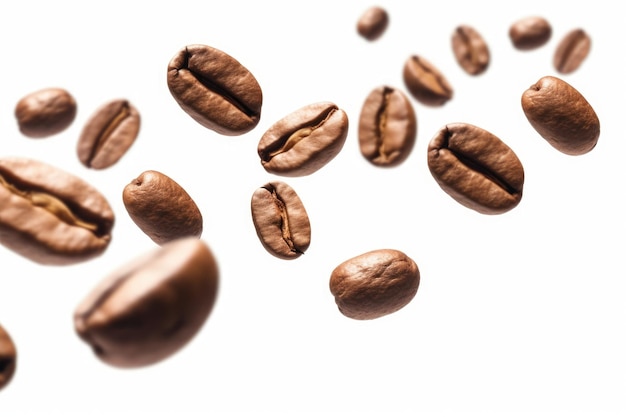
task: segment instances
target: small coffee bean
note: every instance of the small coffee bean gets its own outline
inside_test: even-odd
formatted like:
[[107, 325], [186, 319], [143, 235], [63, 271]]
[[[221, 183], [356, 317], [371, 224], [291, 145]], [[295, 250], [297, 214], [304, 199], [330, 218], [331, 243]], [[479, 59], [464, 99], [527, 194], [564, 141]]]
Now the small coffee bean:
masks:
[[106, 364], [122, 368], [133, 368], [151, 365], [170, 357], [188, 343], [200, 330], [212, 311], [218, 290], [219, 271], [213, 254], [205, 242], [196, 238], [190, 237], [176, 240], [136, 258], [114, 271], [100, 282], [81, 302], [74, 313], [75, 330], [79, 337], [92, 348], [95, 355]]
[[435, 67], [427, 60], [417, 55], [413, 55], [406, 60], [403, 71], [403, 78], [406, 86], [413, 97], [418, 101], [427, 106], [441, 106], [453, 98], [453, 90], [451, 86], [440, 70]]
[[256, 232], [264, 248], [271, 254], [279, 258], [288, 260], [297, 258], [309, 248], [311, 237], [311, 230], [309, 218], [301, 200], [293, 188], [284, 182], [274, 181], [266, 184], [255, 191], [252, 197], [251, 204], [252, 218]]
[[524, 180], [523, 166], [515, 153], [506, 144], [493, 134], [479, 127], [463, 123], [453, 123], [445, 126], [439, 130], [428, 145], [428, 165], [432, 175], [442, 189], [459, 203], [482, 214], [500, 214], [508, 211], [517, 206], [521, 200]]
[[267, 172], [288, 177], [306, 176], [320, 169], [337, 156], [343, 147], [347, 137], [349, 124], [347, 114], [333, 103], [329, 102], [321, 102], [305, 106], [295, 111], [278, 121], [267, 130], [261, 138], [258, 145], [258, 152], [263, 167]]
[[149, 170], [144, 172], [124, 187], [123, 194], [123, 202], [130, 217], [141, 230], [156, 243], [160, 245], [182, 237], [192, 236], [200, 238], [203, 228], [203, 219], [201, 213], [193, 199], [189, 195], [178, 183], [163, 173], [153, 170]]
[[4, 327], [0, 324], [0, 390], [6, 387], [11, 381], [15, 373], [17, 361], [17, 352], [16, 347], [11, 337]]
[[509, 37], [513, 45], [516, 49], [526, 51], [536, 49], [546, 44], [550, 39], [552, 35], [552, 26], [545, 18], [537, 16], [530, 16], [521, 19], [515, 22], [510, 26], [509, 33]]
[[68, 128], [74, 120], [77, 112], [77, 105], [75, 99], [67, 90], [60, 88], [46, 88], [29, 94], [19, 100], [15, 108], [15, 114], [20, 132], [26, 136], [32, 138], [45, 138], [59, 133]]
[[381, 37], [387, 28], [389, 23], [389, 16], [386, 10], [381, 7], [373, 6], [368, 9], [362, 14], [357, 23], [357, 31], [365, 40], [373, 41]]
[[574, 29], [565, 35], [558, 45], [554, 55], [553, 62], [554, 66], [559, 73], [564, 74], [570, 74], [579, 68], [587, 57], [590, 51], [591, 45], [591, 37], [582, 29]]
[[365, 159], [374, 165], [384, 167], [390, 167], [400, 165], [410, 154], [416, 141], [417, 127], [417, 121], [415, 112], [409, 99], [401, 90], [386, 86], [380, 86], [369, 93], [362, 107], [359, 121], [358, 134], [360, 150]]
[[332, 271], [330, 279], [330, 290], [341, 313], [348, 318], [359, 320], [369, 320], [378, 318], [395, 312], [406, 306], [416, 295], [420, 281], [420, 274], [417, 264], [403, 252], [392, 249], [380, 249], [364, 253], [343, 262]]
[[140, 115], [136, 108], [126, 99], [117, 99], [107, 103], [99, 108], [86, 123], [79, 138], [77, 148], [77, 154], [81, 163], [88, 168], [99, 169], [107, 168], [115, 164], [128, 150], [135, 141], [138, 135], [140, 127]]
[[591, 151], [597, 144], [600, 133], [600, 123], [597, 115], [589, 103], [578, 90], [563, 80], [552, 76], [545, 76], [522, 93], [521, 105], [528, 120], [533, 127], [548, 143], [561, 152], [570, 155], [580, 155]]
[[262, 91], [256, 79], [249, 70], [234, 58], [222, 51], [206, 45], [190, 45], [183, 48], [173, 57], [168, 66], [167, 81], [170, 92], [182, 109], [201, 125], [218, 133], [230, 136], [240, 135], [253, 129], [259, 123], [262, 104]]
[[461, 25], [457, 27], [452, 36], [452, 49], [455, 57], [458, 63], [464, 71], [471, 75], [478, 75], [484, 73], [488, 67], [490, 62], [490, 52], [487, 43], [479, 32], [471, 26], [465, 25]]

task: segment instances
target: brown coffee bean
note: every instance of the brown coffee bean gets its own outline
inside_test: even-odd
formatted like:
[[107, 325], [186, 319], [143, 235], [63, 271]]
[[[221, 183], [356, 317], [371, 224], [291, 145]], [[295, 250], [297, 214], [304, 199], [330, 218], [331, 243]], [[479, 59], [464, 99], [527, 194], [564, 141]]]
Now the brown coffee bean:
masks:
[[369, 8], [362, 14], [357, 23], [357, 33], [367, 40], [373, 41], [381, 37], [387, 28], [389, 23], [389, 16], [386, 10], [381, 7], [375, 6]]
[[404, 162], [411, 152], [416, 141], [417, 127], [417, 121], [415, 112], [409, 99], [401, 90], [386, 86], [380, 86], [369, 93], [362, 107], [359, 122], [358, 135], [361, 154], [373, 165], [384, 167], [396, 166]]
[[554, 55], [553, 62], [554, 66], [559, 73], [564, 74], [570, 74], [579, 68], [587, 57], [590, 51], [591, 45], [591, 37], [582, 29], [574, 29], [566, 34], [558, 45]]
[[493, 134], [479, 127], [464, 123], [452, 123], [441, 128], [432, 139], [428, 147], [428, 165], [431, 173], [441, 188], [459, 203], [480, 213], [487, 214], [500, 214], [510, 210], [518, 205], [522, 197], [524, 178], [523, 166], [515, 153], [506, 144]]
[[530, 16], [521, 19], [515, 22], [510, 26], [509, 33], [509, 37], [513, 45], [516, 49], [526, 51], [536, 49], [544, 45], [550, 40], [552, 33], [552, 26], [545, 18], [537, 16]]
[[135, 141], [138, 135], [140, 127], [140, 115], [136, 108], [126, 99], [116, 99], [105, 104], [98, 109], [94, 113], [86, 123], [79, 138], [77, 148], [77, 154], [81, 163], [88, 168], [99, 169], [108, 168], [117, 162], [128, 150]]
[[68, 128], [74, 120], [77, 112], [77, 105], [75, 99], [67, 90], [60, 88], [46, 88], [29, 94], [19, 100], [15, 108], [15, 114], [20, 132], [26, 136], [33, 138], [45, 138], [59, 133]]
[[579, 91], [565, 81], [553, 76], [545, 76], [522, 93], [521, 105], [528, 120], [533, 127], [548, 143], [561, 152], [570, 155], [580, 155], [591, 151], [597, 144], [600, 133], [600, 123], [597, 115], [592, 107]]
[[6, 387], [11, 381], [15, 373], [17, 361], [17, 349], [11, 337], [4, 327], [0, 324], [0, 390]]
[[240, 135], [253, 129], [259, 123], [262, 104], [262, 91], [256, 79], [249, 70], [234, 58], [222, 51], [206, 45], [190, 45], [183, 48], [173, 57], [168, 66], [167, 81], [170, 92], [182, 109], [201, 125], [218, 133], [231, 136]]
[[329, 102], [321, 102], [305, 106], [284, 117], [269, 128], [261, 138], [258, 145], [258, 152], [263, 167], [267, 172], [288, 177], [306, 176], [320, 169], [333, 159], [341, 150], [346, 140], [349, 126], [347, 114], [333, 103]]
[[330, 279], [330, 290], [341, 313], [347, 317], [358, 320], [372, 320], [396, 312], [408, 304], [416, 295], [420, 281], [420, 274], [417, 264], [403, 252], [392, 249], [380, 249], [361, 254], [345, 261], [339, 265], [332, 271]]
[[201, 213], [193, 199], [189, 195], [179, 184], [165, 174], [153, 170], [149, 170], [144, 172], [124, 187], [123, 194], [123, 202], [130, 217], [141, 230], [156, 243], [160, 245], [182, 237], [192, 236], [200, 238], [203, 228], [203, 219]]
[[464, 71], [471, 75], [478, 75], [484, 73], [488, 67], [490, 62], [490, 52], [486, 41], [478, 31], [472, 27], [467, 25], [461, 25], [457, 27], [452, 36], [452, 49], [455, 57], [458, 63]]
[[442, 73], [427, 60], [417, 55], [413, 55], [407, 59], [404, 66], [403, 73], [403, 78], [406, 86], [413, 97], [418, 101], [427, 106], [441, 106], [453, 98], [453, 89]]
[[75, 311], [74, 318], [75, 330], [81, 339], [89, 345], [100, 360], [115, 367], [128, 368], [147, 366], [168, 358], [186, 345], [200, 330], [212, 311], [218, 290], [219, 271], [213, 254], [204, 241], [190, 237], [176, 240], [143, 255], [120, 267], [105, 278], [84, 298]]
[[271, 254], [279, 258], [288, 260], [297, 258], [307, 250], [310, 244], [311, 236], [311, 228], [309, 218], [302, 201], [292, 187], [282, 181], [274, 181], [266, 184], [255, 191], [252, 197], [251, 204], [252, 218], [256, 232], [264, 248]]
[[110, 243], [114, 217], [113, 211], [104, 196], [95, 188], [80, 178], [46, 163], [26, 158], [6, 157], [0, 160], [0, 243], [19, 254], [35, 262], [43, 264], [62, 265], [85, 261], [102, 254]]

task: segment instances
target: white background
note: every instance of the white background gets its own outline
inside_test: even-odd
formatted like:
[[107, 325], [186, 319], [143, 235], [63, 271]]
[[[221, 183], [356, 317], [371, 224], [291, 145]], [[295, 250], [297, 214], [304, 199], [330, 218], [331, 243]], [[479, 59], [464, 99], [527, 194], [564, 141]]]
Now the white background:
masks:
[[[325, 0], [311, 2], [183, 1], [113, 2], [23, 1], [0, 5], [0, 156], [17, 155], [43, 160], [85, 178], [106, 195], [117, 214], [112, 243], [102, 257], [69, 267], [43, 267], [0, 247], [0, 323], [11, 333], [20, 354], [15, 378], [0, 394], [1, 417], [46, 416], [626, 416], [626, 307], [624, 171], [624, 95], [622, 15], [614, 2], [492, 2], [482, 1], [380, 2], [389, 12], [390, 24], [382, 39], [369, 43], [356, 34], [356, 21], [373, 2]], [[204, 328], [181, 352], [154, 366], [132, 370], [117, 369], [100, 362], [74, 332], [72, 312], [90, 289], [113, 269], [156, 246], [130, 219], [120, 198], [124, 186], [144, 170], [159, 170], [183, 185], [204, 214], [204, 238], [218, 259], [221, 275], [218, 301]], [[448, 122], [471, 122], [497, 135], [517, 153], [526, 171], [524, 195], [520, 205], [504, 215], [486, 217], [460, 205], [440, 189], [426, 167], [426, 147], [434, 133]], [[224, 137], [202, 127], [182, 111], [167, 90], [166, 65], [180, 48], [193, 43], [207, 44], [231, 54], [255, 75], [265, 94], [261, 120], [253, 131], [238, 137]], [[422, 55], [444, 72], [454, 89], [454, 98], [442, 108], [428, 108], [413, 100], [418, 119], [417, 143], [409, 159], [393, 170], [370, 165], [359, 153], [356, 130], [361, 104], [370, 91], [383, 83], [406, 91], [401, 76], [404, 62], [412, 54]], [[385, 247], [400, 249], [416, 260], [421, 272], [421, 287], [411, 303], [395, 314], [363, 323], [341, 316], [327, 287], [332, 268], [354, 255]], [[281, 178], [264, 172], [256, 152], [259, 137], [277, 120], [304, 105], [329, 99], [348, 112], [351, 126], [344, 148], [333, 161], [309, 177]], [[544, 75], [558, 75], [578, 89], [594, 107], [602, 123], [599, 143], [589, 154], [572, 158], [555, 150], [531, 128], [520, 106], [522, 92]], [[253, 229], [249, 204], [255, 188], [278, 178], [294, 187], [309, 213], [313, 231], [310, 249], [300, 258], [285, 262], [264, 251]], [[79, 162], [74, 148], [84, 123], [97, 107], [114, 98], [128, 98], [142, 114], [142, 127], [136, 143], [114, 167], [100, 171], [87, 170]], [[13, 113], [17, 100], [34, 90], [55, 86], [66, 88], [78, 101], [78, 115], [68, 130], [47, 139], [31, 139], [20, 135]], [[458, 23], [475, 27], [489, 43], [492, 60], [486, 73], [475, 78], [463, 72], [452, 56], [450, 37]], [[580, 26], [592, 36], [592, 52], [577, 72], [561, 77], [552, 66], [552, 54], [564, 33]], [[543, 48], [525, 53], [514, 49], [507, 35], [512, 22], [530, 15], [540, 15], [552, 22], [553, 36]]]

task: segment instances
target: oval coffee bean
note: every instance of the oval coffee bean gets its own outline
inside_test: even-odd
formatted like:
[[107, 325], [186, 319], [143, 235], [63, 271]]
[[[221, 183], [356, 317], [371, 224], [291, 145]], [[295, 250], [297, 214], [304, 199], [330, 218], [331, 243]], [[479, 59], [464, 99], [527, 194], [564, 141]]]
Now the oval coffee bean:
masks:
[[382, 86], [373, 90], [367, 97], [362, 107], [359, 122], [358, 134], [360, 150], [363, 156], [372, 164], [383, 167], [390, 167], [399, 165], [408, 157], [412, 150], [416, 141], [417, 127], [417, 121], [414, 109], [408, 98], [401, 90], [386, 86]]
[[67, 90], [60, 88], [46, 88], [27, 95], [19, 100], [15, 108], [15, 114], [20, 132], [26, 136], [33, 138], [44, 138], [59, 133], [69, 127], [75, 118], [77, 110], [77, 105], [75, 99]]
[[308, 215], [301, 200], [293, 188], [281, 181], [274, 181], [266, 184], [255, 191], [251, 201], [251, 209], [254, 226], [258, 236], [264, 248], [271, 254], [279, 258], [288, 260], [297, 258], [307, 250], [310, 244], [311, 236], [311, 228]]
[[552, 26], [545, 18], [537, 16], [530, 16], [521, 19], [513, 23], [509, 30], [509, 37], [514, 47], [519, 50], [530, 50], [538, 48], [546, 44], [552, 36]]
[[332, 271], [330, 279], [330, 290], [341, 313], [347, 317], [358, 320], [372, 320], [396, 312], [408, 304], [416, 295], [420, 281], [420, 274], [417, 264], [403, 252], [392, 249], [381, 249], [364, 253], [343, 262]]
[[15, 373], [17, 360], [17, 351], [14, 343], [10, 335], [2, 325], [0, 325], [0, 390], [7, 386], [11, 381]]
[[75, 330], [81, 339], [91, 347], [98, 358], [109, 365], [124, 368], [142, 367], [156, 363], [169, 357], [186, 345], [200, 330], [212, 311], [216, 298], [218, 287], [219, 273], [216, 261], [210, 249], [202, 240], [190, 237], [176, 240], [136, 258], [113, 272], [99, 283], [84, 299], [75, 310], [74, 317]]
[[193, 199], [189, 195], [179, 184], [165, 174], [153, 170], [149, 170], [144, 172], [124, 187], [123, 194], [123, 202], [130, 217], [141, 230], [156, 243], [160, 245], [182, 237], [192, 236], [200, 238], [203, 228], [203, 219], [201, 213]]
[[582, 29], [574, 29], [565, 35], [565, 36], [558, 45], [554, 55], [553, 62], [555, 69], [562, 74], [570, 74], [579, 68], [587, 57], [590, 51], [591, 45], [591, 39], [587, 33]]
[[79, 138], [77, 148], [77, 154], [81, 163], [88, 168], [99, 169], [108, 168], [117, 162], [128, 150], [137, 138], [140, 127], [140, 115], [136, 108], [126, 99], [117, 99], [107, 103], [98, 109], [86, 123]]
[[413, 97], [424, 105], [431, 106], [441, 106], [453, 98], [453, 90], [451, 86], [440, 70], [438, 69], [425, 59], [417, 55], [413, 55], [407, 59], [404, 66], [403, 73], [403, 78], [406, 86]]
[[205, 45], [190, 45], [183, 48], [173, 57], [168, 66], [167, 81], [170, 92], [182, 109], [201, 125], [218, 133], [231, 136], [240, 135], [253, 129], [259, 123], [262, 104], [262, 91], [256, 79], [249, 70], [238, 61], [221, 50]]
[[490, 52], [487, 43], [479, 32], [471, 26], [465, 25], [461, 25], [457, 27], [452, 36], [452, 49], [457, 62], [465, 72], [471, 75], [478, 75], [484, 73], [489, 65], [490, 61]]
[[0, 243], [17, 253], [35, 262], [43, 264], [62, 265], [85, 261], [102, 254], [111, 242], [111, 232], [114, 222], [114, 214], [107, 200], [98, 190], [80, 178], [46, 163], [26, 158], [6, 157], [0, 160]]
[[580, 155], [591, 151], [597, 144], [600, 133], [600, 123], [597, 115], [592, 107], [579, 91], [566, 82], [556, 77], [546, 76], [523, 92], [521, 102], [523, 110], [528, 120], [533, 127], [548, 143], [561, 152], [570, 155]]
[[389, 17], [386, 10], [377, 6], [373, 6], [368, 9], [362, 14], [357, 23], [357, 31], [365, 40], [373, 41], [381, 37], [387, 28], [389, 23]]
[[432, 175], [442, 189], [459, 203], [480, 213], [487, 214], [500, 214], [510, 210], [518, 205], [522, 197], [524, 178], [523, 166], [515, 153], [500, 139], [484, 129], [466, 123], [453, 123], [442, 127], [432, 139], [428, 147], [428, 165]]
[[269, 128], [261, 138], [258, 145], [258, 152], [263, 167], [267, 172], [288, 177], [306, 176], [320, 169], [334, 158], [341, 151], [347, 137], [349, 124], [347, 114], [333, 103], [329, 102], [321, 102], [305, 106], [284, 117]]

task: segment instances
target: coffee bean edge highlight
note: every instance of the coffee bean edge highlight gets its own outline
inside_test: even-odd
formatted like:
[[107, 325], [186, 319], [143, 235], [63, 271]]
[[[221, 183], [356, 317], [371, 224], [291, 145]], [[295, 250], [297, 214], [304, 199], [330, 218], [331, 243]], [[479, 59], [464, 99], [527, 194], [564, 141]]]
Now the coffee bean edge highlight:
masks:
[[17, 368], [17, 364], [18, 352], [14, 341], [8, 331], [0, 323], [0, 391], [8, 386], [13, 379]]
[[66, 130], [74, 121], [77, 113], [77, 104], [75, 99], [70, 92], [63, 88], [55, 87], [51, 87], [38, 90], [28, 94], [21, 98], [15, 106], [14, 113], [20, 132], [25, 136], [35, 139], [40, 139], [49, 137], [60, 133]]

